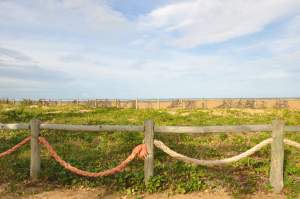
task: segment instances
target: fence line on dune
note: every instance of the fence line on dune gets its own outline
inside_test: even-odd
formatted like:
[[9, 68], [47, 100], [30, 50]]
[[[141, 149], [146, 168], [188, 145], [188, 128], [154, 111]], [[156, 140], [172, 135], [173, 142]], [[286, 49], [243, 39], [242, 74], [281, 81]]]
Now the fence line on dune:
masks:
[[107, 108], [122, 108], [145, 109], [203, 109], [226, 108], [238, 108], [261, 109], [269, 108], [282, 109], [300, 109], [300, 98], [184, 98], [162, 99], [159, 98], [155, 99], [141, 99], [135, 98], [137, 99], [34, 99], [25, 99], [21, 100], [11, 99], [0, 99], [0, 103], [13, 104], [41, 105], [45, 106], [48, 105], [57, 105], [59, 106], [71, 104], [79, 106], [80, 105], [85, 105], [96, 108], [98, 107]]

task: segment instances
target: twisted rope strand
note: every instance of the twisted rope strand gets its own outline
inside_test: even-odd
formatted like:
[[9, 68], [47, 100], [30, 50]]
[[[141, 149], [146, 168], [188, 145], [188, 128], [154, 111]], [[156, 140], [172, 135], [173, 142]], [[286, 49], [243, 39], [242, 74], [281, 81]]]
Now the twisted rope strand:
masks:
[[272, 142], [272, 137], [261, 142], [255, 146], [248, 150], [238, 155], [232, 157], [219, 160], [204, 160], [192, 158], [186, 156], [176, 152], [171, 149], [162, 142], [158, 140], [154, 140], [154, 145], [172, 157], [176, 159], [181, 160], [188, 163], [192, 163], [198, 165], [206, 166], [210, 166], [221, 165], [230, 163], [235, 162], [241, 159], [249, 156], [253, 154], [257, 151], [264, 147]]
[[300, 149], [300, 143], [287, 139], [284, 139], [284, 143], [288, 145], [293, 146]]
[[65, 161], [58, 155], [54, 149], [45, 138], [41, 137], [39, 137], [39, 142], [45, 146], [51, 156], [62, 166], [66, 169], [78, 175], [90, 177], [99, 177], [111, 175], [118, 173], [124, 170], [125, 167], [136, 157], [142, 158], [146, 157], [147, 153], [147, 152], [145, 144], [141, 144], [137, 146], [133, 149], [131, 154], [127, 157], [127, 159], [122, 162], [117, 166], [113, 168], [100, 172], [91, 172], [82, 170], [75, 167], [71, 165]]
[[20, 142], [11, 148], [1, 153], [0, 154], [0, 158], [1, 158], [12, 153], [21, 147], [29, 142], [30, 142], [31, 138], [31, 136], [28, 136], [28, 137], [24, 139]]
[[[82, 170], [75, 167], [71, 165], [65, 161], [58, 155], [54, 149], [45, 138], [39, 136], [39, 143], [45, 146], [51, 156], [62, 166], [66, 169], [78, 175], [90, 177], [99, 177], [111, 175], [118, 173], [124, 170], [127, 165], [136, 157], [140, 158], [144, 158], [148, 155], [146, 146], [145, 144], [141, 144], [137, 146], [133, 149], [131, 154], [122, 162], [117, 166], [113, 168], [100, 172], [91, 172]], [[249, 156], [253, 154], [265, 146], [271, 143], [273, 139], [269, 138], [264, 140], [258, 144], [246, 151], [238, 155], [232, 157], [219, 160], [204, 160], [192, 158], [186, 156], [176, 152], [172, 150], [162, 142], [158, 140], [154, 140], [154, 145], [172, 157], [176, 159], [181, 160], [185, 162], [196, 164], [196, 165], [211, 166], [227, 164], [233, 162], [235, 162], [241, 159]], [[31, 141], [31, 136], [29, 136], [11, 148], [1, 153], [0, 154], [0, 158], [1, 158], [12, 153], [27, 143]], [[300, 149], [300, 143], [288, 139], [284, 139], [284, 143], [288, 145], [293, 146]]]

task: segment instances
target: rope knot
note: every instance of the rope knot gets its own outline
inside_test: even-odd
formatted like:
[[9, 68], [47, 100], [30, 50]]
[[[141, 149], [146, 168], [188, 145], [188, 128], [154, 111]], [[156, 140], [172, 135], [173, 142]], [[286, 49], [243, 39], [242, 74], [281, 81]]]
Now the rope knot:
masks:
[[138, 145], [134, 148], [132, 152], [137, 155], [137, 157], [141, 159], [145, 159], [148, 154], [146, 145], [145, 144], [141, 144], [139, 145]]

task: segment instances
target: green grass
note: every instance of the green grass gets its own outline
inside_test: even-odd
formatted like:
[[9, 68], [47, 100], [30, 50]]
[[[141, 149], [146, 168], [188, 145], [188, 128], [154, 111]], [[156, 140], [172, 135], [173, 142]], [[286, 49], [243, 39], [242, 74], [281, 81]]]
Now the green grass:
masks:
[[[224, 189], [233, 195], [238, 197], [259, 191], [270, 192], [270, 187], [268, 181], [270, 157], [270, 147], [266, 147], [255, 154], [236, 163], [225, 166], [211, 168], [187, 164], [173, 159], [157, 149], [155, 151], [155, 174], [146, 188], [143, 183], [143, 160], [134, 160], [125, 171], [113, 176], [93, 179], [84, 177], [80, 177], [69, 172], [64, 169], [50, 157], [45, 149], [42, 150], [42, 158], [41, 183], [45, 186], [51, 185], [70, 186], [82, 186], [86, 187], [103, 186], [112, 190], [133, 194], [144, 192], [151, 192], [170, 191], [174, 193], [184, 193], [196, 191]], [[269, 124], [275, 119], [283, 119], [287, 125], [300, 125], [300, 111], [286, 110], [244, 110], [230, 109], [208, 110], [180, 110], [174, 111], [160, 110], [108, 109], [99, 108], [95, 109], [82, 106], [50, 106], [46, 107], [21, 105], [20, 106], [0, 105], [0, 123], [21, 122], [28, 122], [33, 118], [39, 118], [44, 122], [70, 124], [135, 124], [142, 125], [145, 119], [153, 119], [157, 125], [226, 125], [249, 124]], [[93, 172], [101, 171], [115, 166], [128, 156], [134, 147], [142, 142], [144, 135], [140, 132], [123, 133], [119, 132], [109, 133], [100, 133], [68, 132], [53, 130], [43, 130], [41, 134], [49, 141], [63, 159], [75, 166]], [[267, 132], [256, 133], [224, 134], [226, 133], [198, 135], [177, 135], [173, 134], [167, 135], [155, 134], [156, 138], [161, 140], [180, 153], [196, 158], [207, 159], [218, 159], [231, 156], [244, 151], [270, 136]], [[28, 145], [9, 156], [0, 159], [0, 183], [9, 183], [8, 190], [22, 193], [22, 189], [18, 185], [26, 182], [29, 178], [30, 151]], [[292, 198], [300, 194], [300, 151], [294, 148], [286, 146], [285, 150], [284, 193]], [[30, 134], [28, 131], [6, 131], [0, 131], [0, 152], [4, 151], [17, 143]], [[289, 133], [284, 136], [300, 143], [300, 133]]]

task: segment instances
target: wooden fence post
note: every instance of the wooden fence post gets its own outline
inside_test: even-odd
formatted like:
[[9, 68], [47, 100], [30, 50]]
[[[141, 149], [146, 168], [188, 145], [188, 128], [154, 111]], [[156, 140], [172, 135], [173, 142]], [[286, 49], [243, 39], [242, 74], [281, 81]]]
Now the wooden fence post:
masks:
[[36, 181], [38, 180], [38, 175], [40, 171], [40, 166], [41, 162], [40, 157], [40, 146], [38, 142], [38, 138], [40, 133], [40, 121], [36, 119], [32, 119], [30, 122], [31, 136], [31, 153], [30, 172], [30, 176], [31, 180]]
[[183, 99], [180, 99], [181, 107], [181, 109], [184, 109], [184, 103]]
[[144, 141], [146, 145], [148, 154], [144, 161], [144, 180], [145, 184], [147, 184], [149, 180], [150, 177], [153, 176], [154, 166], [154, 143], [153, 145], [154, 139], [154, 122], [151, 120], [146, 120], [144, 123], [145, 132], [144, 133]]
[[273, 128], [272, 132], [272, 136], [273, 140], [271, 146], [271, 159], [270, 180], [270, 184], [272, 185], [274, 193], [280, 193], [283, 187], [283, 173], [284, 153], [284, 145], [283, 141], [284, 137], [284, 122], [279, 120], [275, 120], [272, 124]]

